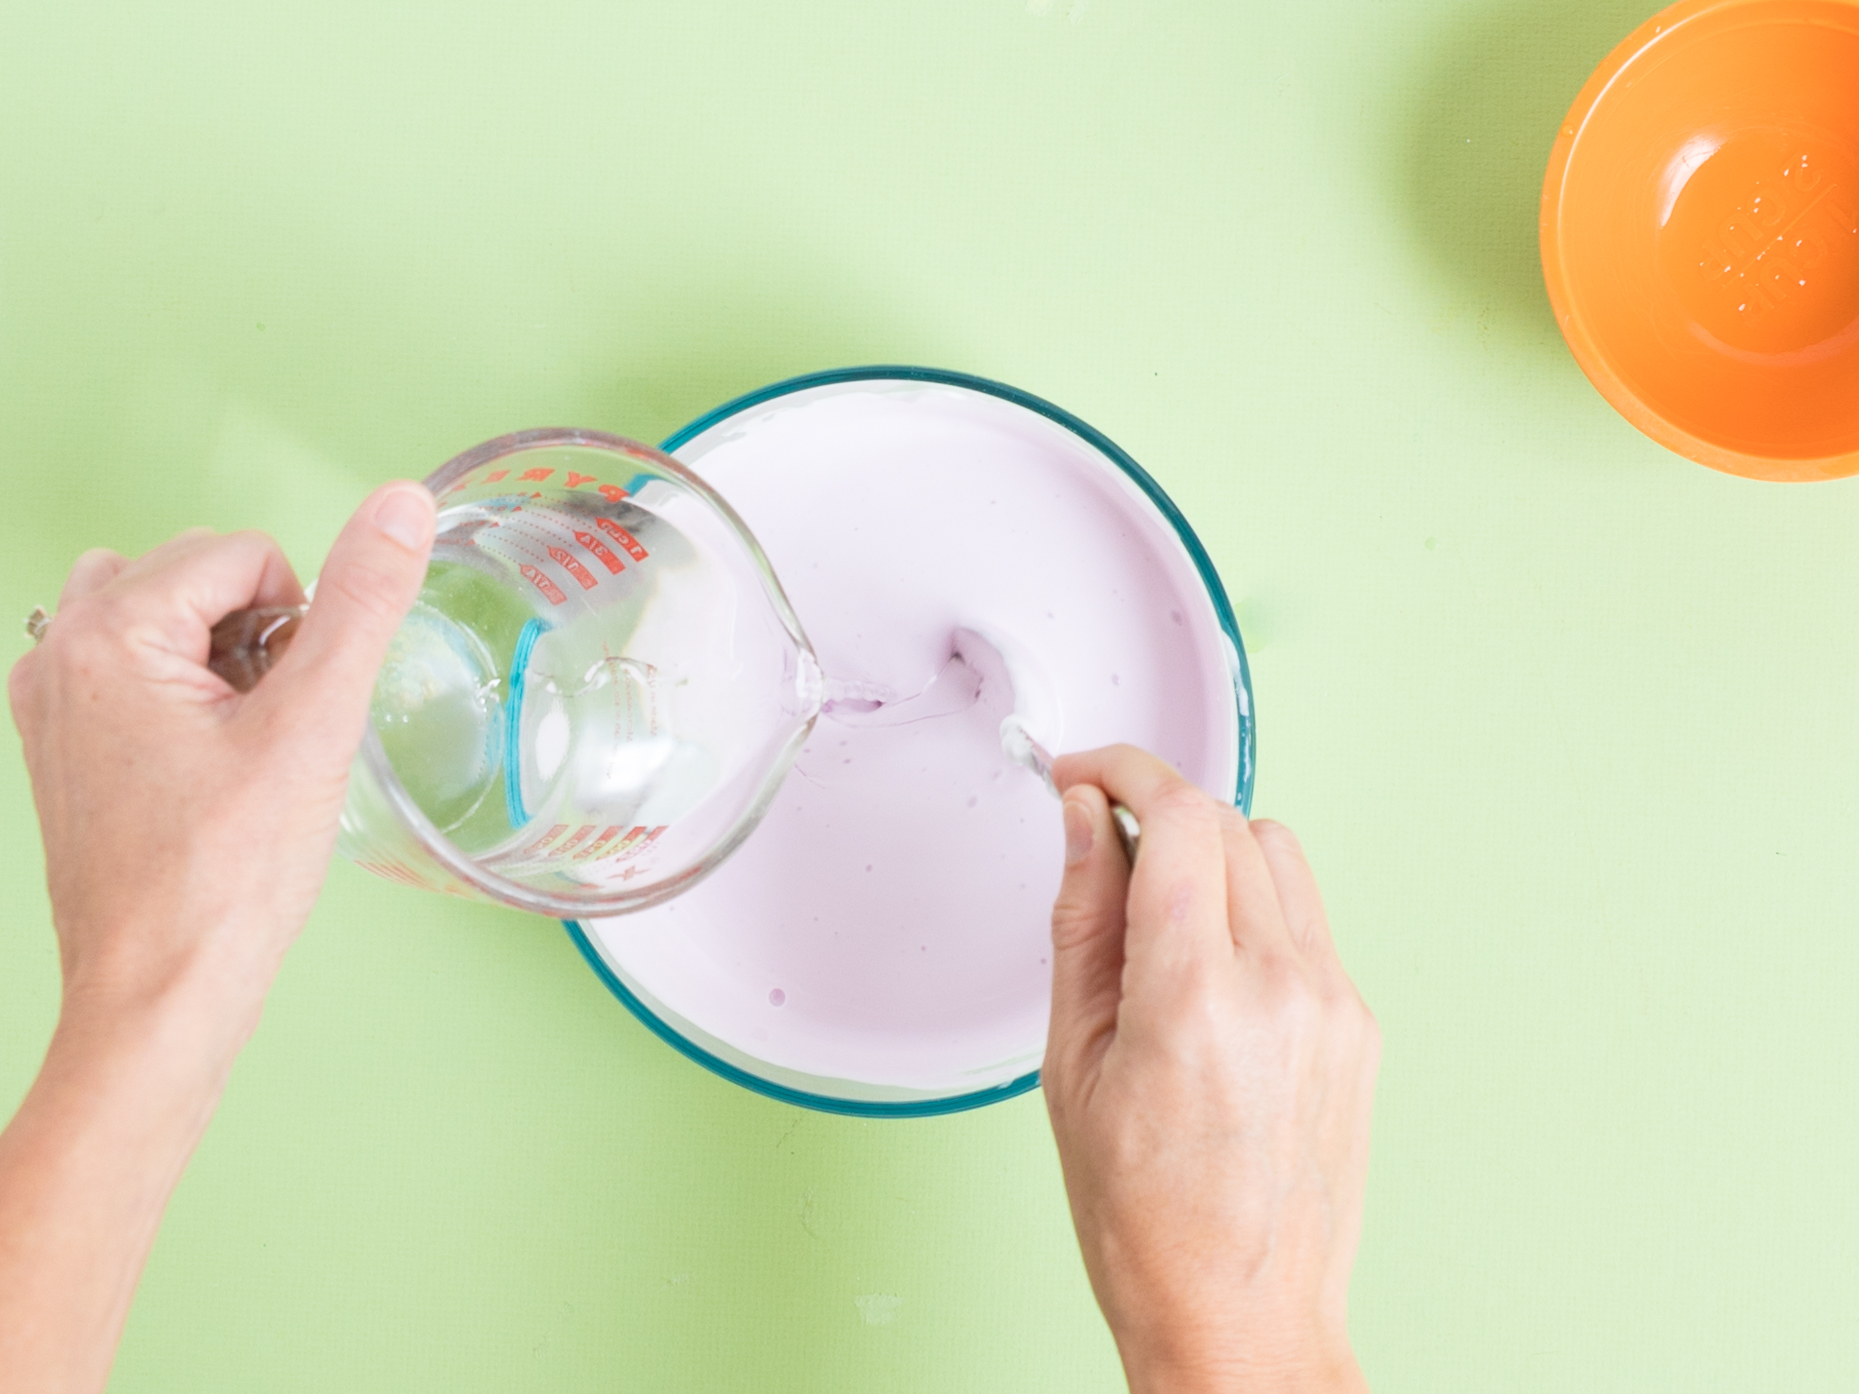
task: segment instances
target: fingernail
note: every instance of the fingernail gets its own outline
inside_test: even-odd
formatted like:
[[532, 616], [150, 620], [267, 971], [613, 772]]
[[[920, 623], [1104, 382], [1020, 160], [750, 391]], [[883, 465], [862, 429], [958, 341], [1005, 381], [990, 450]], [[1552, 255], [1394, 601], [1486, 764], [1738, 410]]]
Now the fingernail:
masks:
[[429, 499], [420, 497], [412, 488], [397, 488], [385, 494], [377, 504], [373, 514], [373, 522], [382, 533], [409, 550], [417, 550], [425, 545], [433, 525], [433, 510]]
[[1062, 804], [1066, 846], [1066, 865], [1070, 867], [1078, 865], [1088, 856], [1092, 846], [1094, 834], [1092, 822], [1089, 812], [1081, 803], [1068, 800]]

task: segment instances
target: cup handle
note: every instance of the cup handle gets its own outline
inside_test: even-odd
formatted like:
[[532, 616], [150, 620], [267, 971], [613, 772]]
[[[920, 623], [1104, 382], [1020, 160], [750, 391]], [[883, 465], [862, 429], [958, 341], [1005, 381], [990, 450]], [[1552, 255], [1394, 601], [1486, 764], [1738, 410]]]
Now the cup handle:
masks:
[[213, 626], [207, 666], [238, 692], [249, 692], [287, 650], [300, 625], [308, 606], [262, 607], [231, 612]]

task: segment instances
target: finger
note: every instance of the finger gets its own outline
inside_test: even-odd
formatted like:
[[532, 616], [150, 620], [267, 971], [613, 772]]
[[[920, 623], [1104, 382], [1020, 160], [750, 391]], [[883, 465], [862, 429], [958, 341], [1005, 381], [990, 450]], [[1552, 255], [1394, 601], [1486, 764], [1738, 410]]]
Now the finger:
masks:
[[213, 529], [198, 525], [186, 529], [148, 551], [130, 559], [120, 574], [132, 580], [155, 572], [178, 557], [198, 551], [201, 545], [220, 536]]
[[1220, 805], [1155, 756], [1129, 746], [1113, 746], [1056, 760], [1053, 775], [1061, 790], [1086, 781], [1133, 811], [1142, 828], [1142, 849], [1131, 877], [1124, 951], [1134, 993], [1138, 981], [1155, 974], [1178, 981], [1214, 956], [1229, 963], [1233, 946], [1227, 925], [1225, 856], [1220, 823]]
[[1262, 849], [1245, 817], [1235, 809], [1223, 810], [1222, 827], [1227, 883], [1228, 928], [1234, 945], [1258, 957], [1277, 955], [1299, 957], [1301, 950], [1288, 928], [1271, 871]]
[[106, 586], [93, 594], [111, 605], [113, 622], [138, 627], [140, 636], [201, 664], [206, 660], [211, 627], [231, 611], [260, 604], [301, 603], [302, 590], [276, 541], [252, 530], [220, 536], [198, 531], [183, 535], [126, 564]]
[[59, 606], [63, 607], [104, 587], [120, 573], [128, 563], [124, 557], [108, 549], [98, 548], [85, 551], [74, 563], [60, 595]]
[[1129, 868], [1111, 822], [1108, 800], [1100, 789], [1085, 783], [1067, 791], [1063, 804], [1066, 844], [1066, 867], [1052, 915], [1053, 968], [1052, 1003], [1046, 1066], [1050, 1081], [1058, 1085], [1072, 1079], [1114, 1032], [1120, 995]]
[[303, 595], [289, 563], [273, 538], [259, 531], [248, 530], [222, 535], [200, 526], [188, 530], [120, 566], [104, 588], [120, 600], [148, 602], [151, 608], [169, 608], [178, 604], [205, 617], [209, 626], [232, 610], [257, 604], [289, 603], [285, 597]]
[[318, 579], [315, 597], [295, 639], [278, 665], [253, 694], [260, 720], [280, 703], [289, 704], [293, 728], [316, 724], [345, 749], [334, 752], [345, 763], [354, 753], [348, 742], [360, 740], [375, 680], [393, 636], [412, 605], [423, 581], [434, 532], [435, 510], [431, 495], [418, 483], [398, 480], [375, 491], [357, 510], [339, 536]]
[[1147, 803], [1186, 782], [1177, 770], [1154, 755], [1130, 745], [1113, 745], [1093, 750], [1062, 755], [1053, 761], [1052, 774], [1054, 782], [1061, 792], [1080, 783], [1092, 784], [1106, 791], [1112, 798], [1130, 808], [1140, 820]]
[[1312, 963], [1340, 966], [1318, 885], [1298, 839], [1289, 828], [1272, 820], [1255, 820], [1249, 827], [1269, 871], [1290, 937]]

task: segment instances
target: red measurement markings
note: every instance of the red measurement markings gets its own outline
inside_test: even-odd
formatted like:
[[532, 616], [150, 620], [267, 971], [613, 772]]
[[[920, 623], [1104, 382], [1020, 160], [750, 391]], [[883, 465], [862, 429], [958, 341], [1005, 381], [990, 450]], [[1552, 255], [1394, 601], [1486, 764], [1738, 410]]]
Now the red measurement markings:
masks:
[[623, 832], [623, 825], [615, 825], [607, 828], [594, 840], [574, 856], [577, 861], [598, 857], [617, 834]]
[[597, 830], [598, 825], [584, 825], [566, 840], [548, 854], [551, 858], [568, 855]]
[[635, 856], [659, 838], [666, 830], [666, 824], [651, 828], [641, 826], [632, 828], [610, 854], [613, 860], [623, 860]]
[[566, 596], [555, 583], [535, 566], [525, 563], [520, 566], [521, 574], [554, 605], [565, 603]]
[[569, 470], [567, 474], [567, 487], [571, 489], [576, 488], [585, 483], [592, 482], [596, 477], [588, 474], [582, 474]]
[[565, 549], [551, 545], [548, 549], [550, 557], [569, 572], [583, 589], [592, 589], [597, 583], [597, 579], [581, 562]]
[[647, 827], [633, 827], [612, 849], [611, 855], [616, 858], [624, 857], [647, 832]]
[[481, 477], [468, 473], [447, 487], [440, 497], [447, 497], [471, 487], [497, 482], [505, 478], [509, 472], [507, 468], [487, 473]]
[[617, 574], [625, 569], [624, 563], [602, 542], [590, 533], [583, 531], [577, 531], [573, 534], [577, 542], [596, 557], [610, 573]]
[[391, 881], [420, 889], [427, 889], [427, 881], [400, 865], [379, 860], [369, 860], [358, 863], [362, 868]]
[[525, 471], [518, 477], [521, 481], [546, 481], [554, 472], [553, 468], [545, 467], [536, 467]]
[[646, 549], [625, 529], [607, 518], [597, 518], [594, 523], [599, 529], [615, 539], [634, 561], [643, 562], [648, 556]]
[[556, 824], [545, 835], [534, 843], [529, 850], [533, 853], [542, 853], [556, 839], [566, 832], [569, 825], [563, 824]]

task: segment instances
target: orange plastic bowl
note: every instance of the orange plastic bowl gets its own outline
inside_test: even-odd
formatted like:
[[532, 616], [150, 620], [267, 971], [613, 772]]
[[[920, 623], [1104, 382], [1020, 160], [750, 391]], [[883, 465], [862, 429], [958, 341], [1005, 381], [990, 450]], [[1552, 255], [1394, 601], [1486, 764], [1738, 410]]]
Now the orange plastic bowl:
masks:
[[1585, 374], [1616, 409], [1652, 438], [1700, 463], [1736, 474], [1772, 480], [1812, 480], [1859, 474], [1859, 0], [1683, 0], [1635, 31], [1594, 73], [1568, 115], [1550, 160], [1542, 200], [1541, 249], [1548, 290], [1562, 331]]

